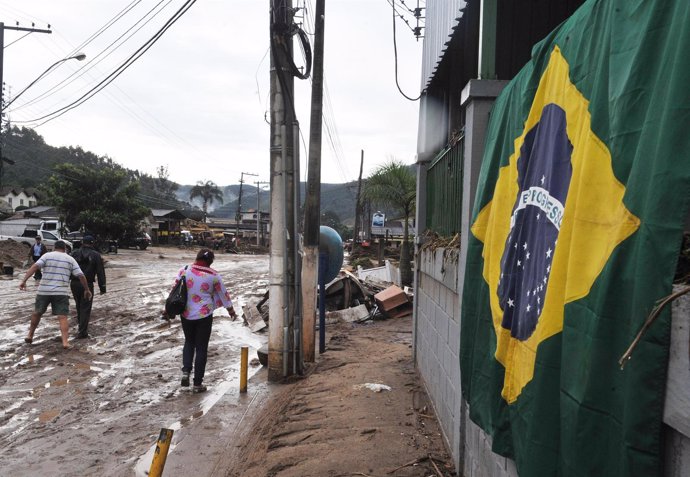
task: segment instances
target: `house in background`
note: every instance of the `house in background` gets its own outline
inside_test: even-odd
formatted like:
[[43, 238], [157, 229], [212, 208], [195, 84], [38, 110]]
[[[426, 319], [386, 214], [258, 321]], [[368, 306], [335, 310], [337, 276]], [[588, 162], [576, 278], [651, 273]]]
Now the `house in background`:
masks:
[[8, 186], [0, 189], [0, 199], [4, 200], [14, 212], [19, 207], [27, 207], [29, 208], [37, 206], [38, 199], [33, 189], [25, 189], [17, 187]]

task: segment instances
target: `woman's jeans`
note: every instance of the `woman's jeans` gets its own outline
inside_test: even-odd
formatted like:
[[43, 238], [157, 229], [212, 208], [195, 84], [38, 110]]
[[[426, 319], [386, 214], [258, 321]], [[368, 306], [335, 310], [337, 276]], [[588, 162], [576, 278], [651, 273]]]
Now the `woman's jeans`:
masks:
[[204, 318], [192, 320], [181, 318], [182, 328], [184, 333], [185, 339], [183, 350], [183, 364], [182, 371], [186, 373], [190, 373], [192, 369], [192, 362], [194, 362], [194, 370], [193, 385], [201, 385], [204, 377], [207, 358], [208, 345], [211, 333], [213, 316], [210, 315]]

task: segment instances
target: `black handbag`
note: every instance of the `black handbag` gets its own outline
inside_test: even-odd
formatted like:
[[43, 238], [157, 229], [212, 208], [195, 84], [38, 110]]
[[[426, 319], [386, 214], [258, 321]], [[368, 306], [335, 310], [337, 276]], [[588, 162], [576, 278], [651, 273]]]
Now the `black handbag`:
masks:
[[183, 313], [186, 307], [187, 300], [186, 272], [187, 268], [185, 266], [185, 272], [170, 293], [166, 300], [165, 306], [165, 310], [168, 317], [172, 318]]

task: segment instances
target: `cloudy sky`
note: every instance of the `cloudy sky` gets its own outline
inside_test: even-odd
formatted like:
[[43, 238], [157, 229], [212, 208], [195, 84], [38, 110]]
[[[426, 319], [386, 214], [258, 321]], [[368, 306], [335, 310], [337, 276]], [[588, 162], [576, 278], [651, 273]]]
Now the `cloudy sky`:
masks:
[[[23, 93], [8, 109], [10, 119], [15, 126], [32, 126], [53, 146], [80, 146], [99, 155], [106, 155], [126, 167], [154, 175], [158, 166], [167, 165], [171, 179], [184, 185], [210, 179], [220, 185], [238, 184], [241, 172], [259, 174], [249, 180], [269, 180], [269, 56], [269, 0], [198, 0], [151, 48], [104, 89], [83, 104], [46, 122], [41, 117], [68, 106], [110, 75], [152, 36], [182, 7], [186, 0], [0, 0], [0, 19], [5, 25], [44, 28], [50, 23], [51, 34], [4, 31], [4, 65], [5, 101], [17, 95], [52, 64], [81, 50], [88, 56], [85, 61], [70, 60], [59, 65]], [[357, 180], [361, 150], [365, 150], [364, 176], [391, 156], [411, 164], [415, 156], [418, 103], [405, 99], [396, 88], [391, 0], [327, 0], [326, 5], [325, 76], [325, 112], [328, 128], [324, 128], [322, 182], [336, 183]], [[407, 24], [397, 18], [398, 74], [401, 90], [415, 99], [419, 95], [422, 41], [416, 41]], [[303, 133], [302, 160], [305, 177], [309, 125], [311, 81], [296, 80], [296, 106]], [[301, 10], [307, 33], [313, 32], [313, 0], [306, 0], [306, 14]], [[414, 19], [405, 6], [416, 7], [417, 0], [395, 1], [400, 12], [414, 27]], [[294, 6], [305, 7], [305, 0], [293, 0]]]

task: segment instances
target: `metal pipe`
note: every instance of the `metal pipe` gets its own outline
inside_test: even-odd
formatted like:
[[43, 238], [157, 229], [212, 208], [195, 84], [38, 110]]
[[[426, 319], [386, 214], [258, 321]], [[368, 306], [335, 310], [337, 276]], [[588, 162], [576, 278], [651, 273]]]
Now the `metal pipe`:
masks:
[[321, 354], [325, 352], [325, 284], [326, 269], [328, 261], [328, 257], [326, 253], [320, 252], [319, 255], [318, 280], [319, 284], [319, 353]]
[[244, 346], [241, 349], [241, 355], [240, 378], [240, 387], [239, 392], [243, 393], [247, 392], [247, 387], [248, 365], [248, 347]]
[[174, 431], [171, 429], [162, 428], [160, 432], [148, 475], [152, 477], [162, 477], [163, 472], [170, 446]]
[[256, 183], [257, 187], [257, 207], [256, 211], [257, 217], [257, 232], [256, 245], [260, 247], [260, 225], [261, 221], [260, 210], [260, 186], [261, 182], [257, 181]]
[[289, 339], [289, 302], [290, 304], [288, 277], [288, 269], [289, 265], [288, 260], [288, 256], [290, 233], [287, 219], [288, 215], [287, 211], [289, 196], [288, 186], [287, 155], [287, 137], [286, 124], [281, 124], [281, 141], [282, 145], [281, 156], [281, 166], [283, 178], [283, 207], [282, 207], [284, 231], [285, 235], [284, 240], [283, 267], [283, 345], [283, 358], [282, 362], [283, 366], [283, 377], [288, 377], [288, 361]]
[[295, 295], [294, 304], [294, 339], [293, 344], [295, 352], [293, 354], [293, 373], [302, 374], [303, 355], [301, 334], [302, 330], [302, 305], [301, 282], [301, 249], [299, 227], [300, 192], [300, 159], [299, 136], [299, 122], [293, 121], [293, 155], [294, 189], [293, 223], [294, 227], [294, 249], [295, 287], [294, 291]]

